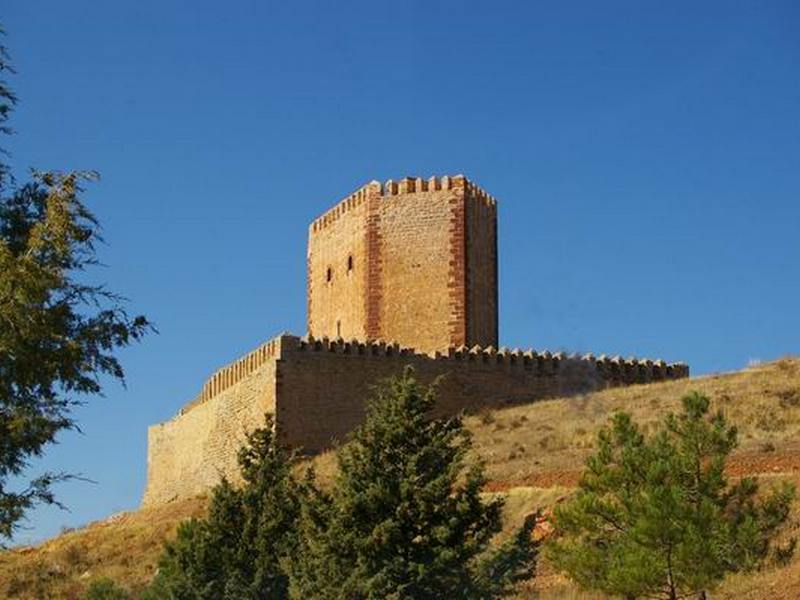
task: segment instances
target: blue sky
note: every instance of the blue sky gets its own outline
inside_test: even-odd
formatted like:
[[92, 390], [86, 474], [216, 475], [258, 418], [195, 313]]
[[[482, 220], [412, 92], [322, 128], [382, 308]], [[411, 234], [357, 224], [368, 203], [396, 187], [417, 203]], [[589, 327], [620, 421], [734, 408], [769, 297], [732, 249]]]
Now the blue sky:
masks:
[[67, 483], [58, 490], [72, 512], [38, 509], [18, 541], [31, 541], [138, 504], [146, 477], [146, 426], [172, 416], [215, 368], [282, 331], [305, 332], [305, 244], [309, 220], [368, 180], [464, 173], [500, 200], [500, 341], [511, 346], [602, 352], [688, 361], [695, 374], [740, 369], [752, 359], [769, 359], [800, 351], [800, 13], [797, 2], [250, 2], [160, 1], [114, 2], [9, 0], [0, 16], [18, 73], [11, 81], [21, 100], [12, 122], [18, 134], [6, 142], [17, 169], [97, 169], [103, 177], [85, 196], [103, 223], [108, 244], [100, 250], [107, 267], [93, 276], [133, 299], [131, 307], [152, 317], [161, 333], [122, 353], [128, 374], [127, 389], [114, 384], [77, 413], [83, 432], [64, 435], [36, 468], [77, 470], [98, 483]]

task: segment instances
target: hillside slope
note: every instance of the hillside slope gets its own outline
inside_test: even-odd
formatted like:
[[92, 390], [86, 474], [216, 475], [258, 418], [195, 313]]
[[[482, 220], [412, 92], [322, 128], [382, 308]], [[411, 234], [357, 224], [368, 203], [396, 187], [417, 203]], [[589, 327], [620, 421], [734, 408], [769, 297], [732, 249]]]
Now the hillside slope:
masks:
[[[727, 466], [731, 475], [758, 474], [765, 484], [782, 478], [800, 482], [800, 359], [786, 359], [734, 373], [694, 379], [609, 390], [580, 397], [550, 400], [486, 412], [468, 417], [465, 422], [474, 435], [476, 454], [485, 460], [490, 481], [488, 492], [508, 494], [507, 515], [511, 527], [539, 506], [547, 507], [565, 495], [578, 478], [585, 457], [591, 452], [596, 433], [614, 410], [626, 410], [651, 429], [665, 413], [678, 409], [680, 397], [690, 390], [701, 390], [739, 426], [741, 445]], [[179, 520], [202, 514], [207, 499], [199, 498], [119, 515], [58, 536], [38, 546], [0, 553], [0, 598], [78, 598], [81, 591], [95, 578], [110, 576], [137, 593], [153, 576], [163, 540], [172, 535]], [[800, 598], [800, 559], [785, 567], [770, 567], [757, 574], [732, 578], [714, 596], [729, 598]], [[519, 597], [586, 597], [543, 564], [539, 577]], [[313, 459], [322, 483], [331, 480], [336, 462], [332, 452]], [[787, 535], [800, 535], [800, 511], [796, 511]]]

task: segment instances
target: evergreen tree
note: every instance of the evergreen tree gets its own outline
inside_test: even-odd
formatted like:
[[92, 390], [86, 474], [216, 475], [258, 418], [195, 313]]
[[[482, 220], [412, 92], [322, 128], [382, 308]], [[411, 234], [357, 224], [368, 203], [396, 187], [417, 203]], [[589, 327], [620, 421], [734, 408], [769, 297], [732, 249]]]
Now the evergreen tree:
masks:
[[693, 594], [703, 596], [729, 573], [754, 568], [767, 556], [771, 540], [787, 518], [795, 489], [787, 484], [761, 499], [756, 481], [747, 477], [730, 486], [724, 474], [725, 460], [737, 444], [737, 433], [720, 412], [709, 417], [709, 399], [696, 393], [683, 397], [683, 413], [667, 416], [659, 431], [648, 439], [626, 413], [614, 415], [611, 427], [599, 432], [597, 453], [590, 457], [575, 496], [554, 510], [555, 534], [545, 548], [549, 559], [584, 588], [627, 597], [665, 597], [671, 600]]
[[295, 543], [295, 525], [300, 509], [299, 500], [301, 489], [291, 476], [291, 456], [279, 446], [274, 436], [272, 419], [268, 415], [266, 427], [251, 432], [238, 456], [243, 485], [237, 488], [225, 480], [214, 488], [209, 514], [205, 519], [194, 519], [180, 525], [175, 540], [167, 544], [159, 565], [159, 573], [145, 597], [154, 599], [195, 600], [207, 599], [254, 600], [287, 598], [288, 584], [284, 562], [292, 553]]
[[435, 401], [433, 388], [423, 389], [416, 382], [410, 369], [403, 376], [387, 381], [368, 403], [366, 421], [338, 453], [339, 472], [330, 495], [315, 489], [304, 498], [300, 527], [300, 546], [292, 567], [292, 598], [369, 599], [497, 598], [509, 592], [515, 582], [532, 574], [537, 548], [531, 537], [533, 518], [507, 543], [492, 550], [490, 540], [501, 528], [502, 499], [481, 500], [480, 493], [485, 481], [481, 465], [466, 468], [467, 455], [472, 443], [459, 418], [432, 419], [430, 413]]

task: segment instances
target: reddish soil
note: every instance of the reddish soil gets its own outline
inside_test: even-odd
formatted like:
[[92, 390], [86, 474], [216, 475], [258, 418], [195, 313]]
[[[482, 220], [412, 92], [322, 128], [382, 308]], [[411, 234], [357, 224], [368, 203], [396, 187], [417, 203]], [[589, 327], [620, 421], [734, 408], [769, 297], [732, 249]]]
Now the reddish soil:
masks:
[[[800, 471], [800, 446], [784, 447], [778, 451], [767, 452], [761, 451], [745, 451], [734, 454], [728, 461], [725, 472], [732, 477], [783, 474], [797, 475]], [[522, 479], [487, 483], [485, 490], [492, 492], [498, 492], [517, 487], [536, 487], [540, 488], [555, 487], [574, 487], [577, 483], [581, 473], [581, 469], [543, 471]]]

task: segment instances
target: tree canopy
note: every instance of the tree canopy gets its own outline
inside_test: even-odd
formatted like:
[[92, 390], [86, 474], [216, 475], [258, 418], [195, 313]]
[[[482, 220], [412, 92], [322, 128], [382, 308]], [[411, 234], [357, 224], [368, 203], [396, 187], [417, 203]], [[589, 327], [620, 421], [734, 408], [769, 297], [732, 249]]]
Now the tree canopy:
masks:
[[[142, 337], [151, 327], [143, 316], [128, 316], [124, 299], [101, 285], [86, 283], [85, 271], [98, 263], [95, 246], [101, 240], [98, 221], [81, 200], [81, 183], [96, 179], [95, 173], [34, 172], [31, 181], [19, 186], [10, 176], [10, 170], [4, 163], [0, 167], [0, 538], [10, 538], [28, 509], [37, 502], [57, 503], [51, 484], [68, 476], [62, 473], [43, 473], [18, 486], [33, 458], [41, 456], [48, 444], [53, 443], [60, 431], [77, 428], [71, 410], [84, 396], [102, 393], [101, 377], [124, 380], [124, 370], [114, 351]], [[0, 79], [0, 133], [9, 133], [7, 121], [16, 99], [4, 79]], [[0, 75], [10, 71], [6, 50], [0, 46]]]

